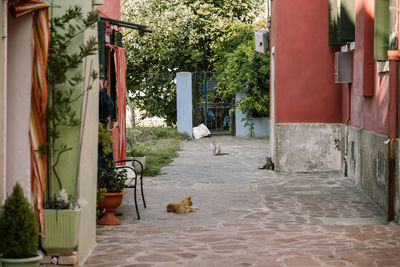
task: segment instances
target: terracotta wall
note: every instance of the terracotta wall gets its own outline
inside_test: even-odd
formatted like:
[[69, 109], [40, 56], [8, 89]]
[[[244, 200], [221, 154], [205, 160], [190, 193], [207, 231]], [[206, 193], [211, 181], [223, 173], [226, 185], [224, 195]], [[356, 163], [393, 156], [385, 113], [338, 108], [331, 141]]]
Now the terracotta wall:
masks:
[[341, 86], [334, 83], [334, 53], [338, 48], [328, 46], [328, 23], [329, 1], [307, 0], [298, 1], [295, 6], [292, 0], [272, 0], [272, 44], [276, 50], [276, 123], [338, 123], [342, 121]]

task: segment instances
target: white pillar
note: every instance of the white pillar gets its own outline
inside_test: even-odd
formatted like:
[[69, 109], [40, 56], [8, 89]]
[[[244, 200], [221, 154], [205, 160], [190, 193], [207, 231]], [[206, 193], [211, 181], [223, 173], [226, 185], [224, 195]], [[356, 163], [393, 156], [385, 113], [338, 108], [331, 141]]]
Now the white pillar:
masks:
[[18, 181], [23, 189], [26, 197], [31, 200], [31, 174], [29, 133], [30, 121], [32, 77], [32, 14], [15, 19], [9, 15], [7, 42], [8, 40], [7, 61], [7, 113], [6, 134], [7, 138], [6, 151], [6, 169], [7, 175], [6, 182], [7, 194], [11, 193], [14, 185]]
[[186, 132], [190, 136], [192, 137], [193, 125], [193, 113], [192, 90], [192, 73], [188, 72], [179, 72], [176, 77], [177, 91], [177, 128], [178, 132], [182, 133]]

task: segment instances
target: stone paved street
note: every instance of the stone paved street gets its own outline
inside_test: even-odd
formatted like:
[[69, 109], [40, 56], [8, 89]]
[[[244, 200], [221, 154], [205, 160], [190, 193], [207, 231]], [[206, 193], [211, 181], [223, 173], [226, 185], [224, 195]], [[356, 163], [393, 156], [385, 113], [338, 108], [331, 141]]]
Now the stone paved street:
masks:
[[[339, 173], [290, 174], [257, 169], [263, 162], [268, 151], [267, 140], [227, 137], [213, 137], [183, 143], [179, 158], [163, 170], [163, 174], [156, 177], [145, 177], [145, 195], [148, 206], [145, 210], [140, 199], [139, 204], [142, 219], [138, 222], [134, 209], [133, 192], [128, 192], [120, 209], [122, 213], [120, 226], [98, 226], [96, 248], [84, 267], [135, 266], [308, 266], [400, 266], [400, 225], [387, 225], [384, 213], [347, 179]], [[191, 194], [195, 205], [199, 207], [199, 212], [182, 215], [167, 213], [166, 206], [169, 202], [180, 200]], [[210, 150], [211, 139], [216, 140], [229, 155], [213, 156]]]

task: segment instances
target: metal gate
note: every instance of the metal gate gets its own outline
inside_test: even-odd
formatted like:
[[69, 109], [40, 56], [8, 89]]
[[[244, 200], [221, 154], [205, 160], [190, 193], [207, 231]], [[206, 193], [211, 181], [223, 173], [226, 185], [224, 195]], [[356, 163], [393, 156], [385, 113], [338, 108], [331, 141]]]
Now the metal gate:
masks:
[[223, 102], [216, 89], [217, 85], [217, 81], [211, 72], [196, 72], [193, 76], [193, 121], [194, 127], [202, 123], [210, 130], [212, 134], [223, 134], [234, 135], [234, 113], [231, 112], [232, 106], [232, 102]]

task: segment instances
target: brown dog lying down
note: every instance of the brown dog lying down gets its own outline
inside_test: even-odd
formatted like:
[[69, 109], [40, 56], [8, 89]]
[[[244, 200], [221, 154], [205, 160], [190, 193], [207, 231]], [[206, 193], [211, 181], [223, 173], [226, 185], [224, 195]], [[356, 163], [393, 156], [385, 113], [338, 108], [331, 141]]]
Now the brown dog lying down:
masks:
[[192, 206], [193, 203], [191, 198], [190, 196], [185, 198], [180, 202], [172, 202], [167, 205], [167, 211], [170, 212], [174, 212], [179, 214], [191, 212], [194, 212], [198, 210], [198, 208]]

